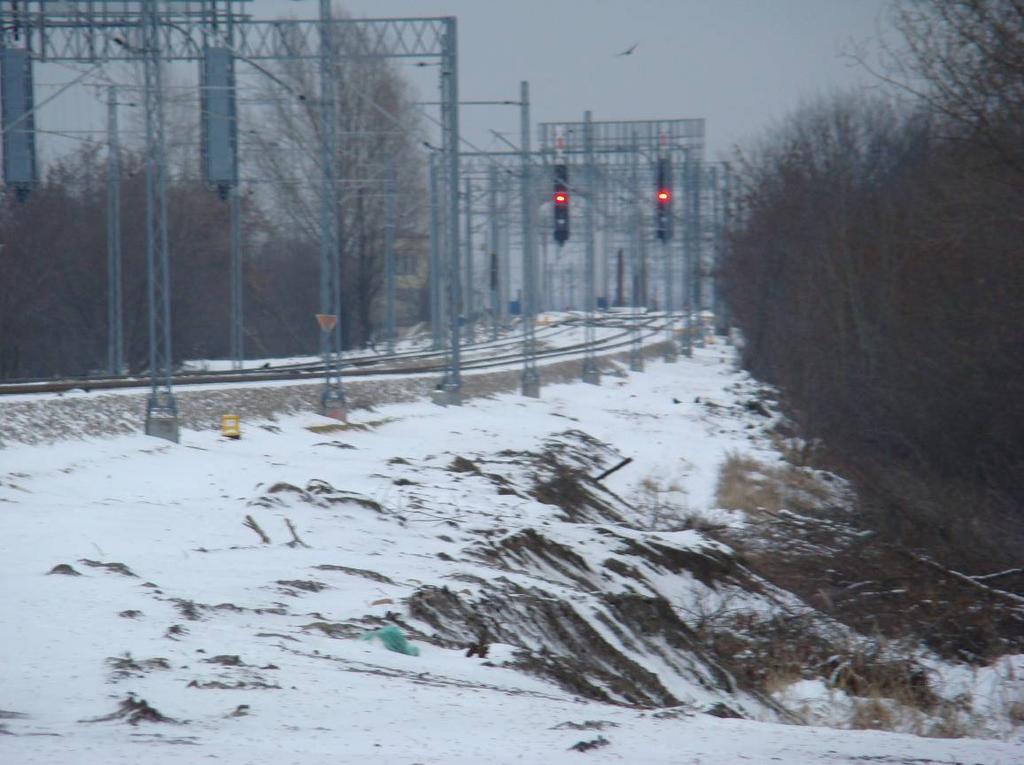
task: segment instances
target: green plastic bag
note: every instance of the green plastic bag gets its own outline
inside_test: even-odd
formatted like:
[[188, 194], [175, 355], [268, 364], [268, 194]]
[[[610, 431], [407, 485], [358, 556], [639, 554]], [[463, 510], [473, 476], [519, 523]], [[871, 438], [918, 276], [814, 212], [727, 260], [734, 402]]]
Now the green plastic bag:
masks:
[[364, 634], [361, 639], [364, 640], [371, 640], [374, 638], [379, 638], [385, 647], [390, 650], [412, 656], [419, 656], [419, 649], [409, 643], [399, 629], [396, 626], [390, 625]]

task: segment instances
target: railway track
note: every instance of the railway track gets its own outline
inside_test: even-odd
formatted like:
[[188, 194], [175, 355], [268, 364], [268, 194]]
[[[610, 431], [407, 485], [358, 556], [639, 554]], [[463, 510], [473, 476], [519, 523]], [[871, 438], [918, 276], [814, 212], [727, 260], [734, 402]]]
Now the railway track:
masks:
[[[410, 375], [440, 372], [446, 367], [446, 351], [425, 349], [373, 356], [356, 356], [343, 359], [342, 378]], [[172, 380], [173, 386], [281, 381], [317, 381], [323, 374], [324, 366], [319, 362], [300, 362], [264, 368], [218, 371], [185, 371], [174, 373]], [[43, 380], [20, 381], [0, 384], [0, 396], [34, 393], [59, 393], [77, 389], [89, 391], [146, 388], [151, 384], [148, 377], [125, 376], [121, 377], [85, 377]], [[490, 341], [462, 346], [461, 368], [466, 371], [497, 368], [521, 362], [521, 335], [516, 334]], [[537, 359], [570, 358], [583, 353], [587, 346], [581, 342], [559, 346], [552, 343], [582, 324], [582, 319], [567, 319], [537, 330]], [[598, 330], [615, 330], [596, 339], [592, 349], [599, 353], [628, 348], [632, 344], [633, 320], [628, 315], [599, 321]], [[641, 343], [646, 342], [655, 336], [664, 333], [664, 317], [647, 315], [638, 319]]]

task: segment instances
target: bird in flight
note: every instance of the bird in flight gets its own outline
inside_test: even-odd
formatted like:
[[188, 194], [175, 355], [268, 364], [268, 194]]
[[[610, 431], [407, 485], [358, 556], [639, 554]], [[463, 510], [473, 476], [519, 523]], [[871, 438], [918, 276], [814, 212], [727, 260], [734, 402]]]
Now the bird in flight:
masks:
[[625, 56], [632, 55], [640, 43], [637, 42], [624, 51], [615, 55], [617, 56]]

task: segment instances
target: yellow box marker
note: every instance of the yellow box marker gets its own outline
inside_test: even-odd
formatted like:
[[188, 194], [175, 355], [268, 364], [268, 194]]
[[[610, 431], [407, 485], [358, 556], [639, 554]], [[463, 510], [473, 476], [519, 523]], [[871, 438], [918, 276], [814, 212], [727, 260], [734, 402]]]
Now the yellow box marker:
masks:
[[221, 417], [221, 435], [228, 438], [236, 439], [240, 439], [240, 425], [239, 416], [234, 414], [223, 414]]

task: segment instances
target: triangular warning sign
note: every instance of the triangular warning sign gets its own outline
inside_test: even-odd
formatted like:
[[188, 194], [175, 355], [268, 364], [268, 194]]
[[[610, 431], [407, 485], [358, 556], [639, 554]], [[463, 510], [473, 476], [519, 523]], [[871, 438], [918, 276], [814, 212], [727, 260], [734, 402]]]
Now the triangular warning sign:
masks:
[[337, 315], [331, 314], [316, 314], [316, 318], [322, 332], [329, 332], [334, 329], [337, 323]]

